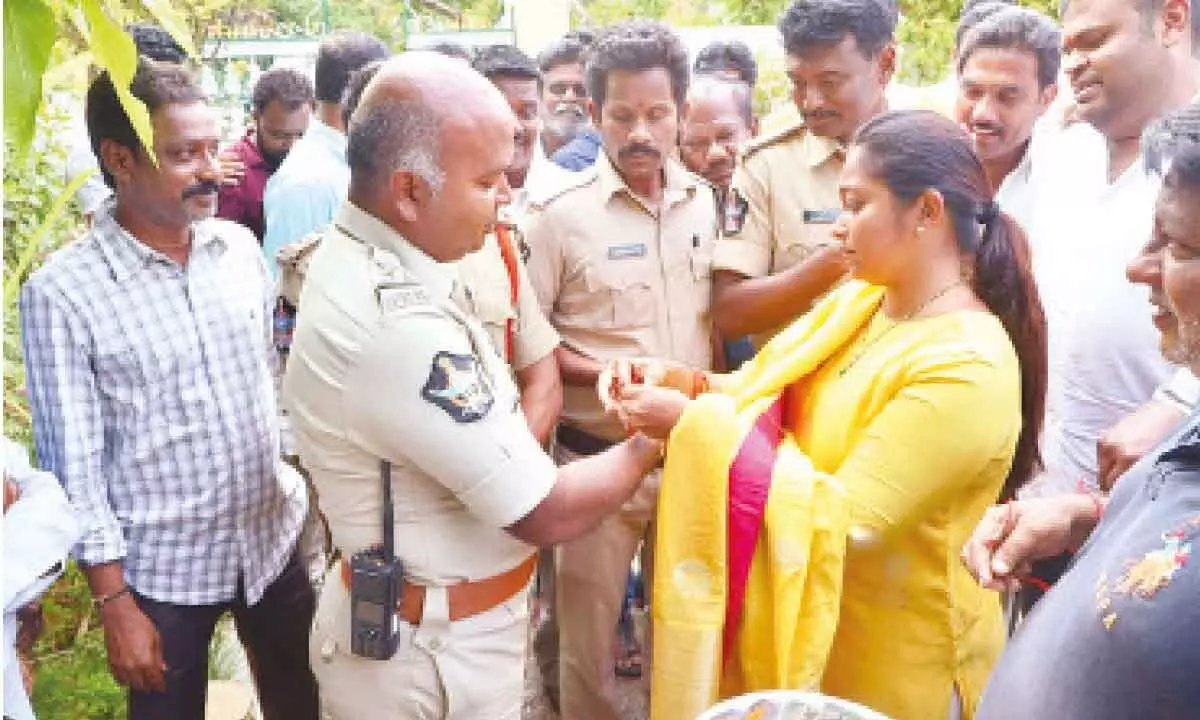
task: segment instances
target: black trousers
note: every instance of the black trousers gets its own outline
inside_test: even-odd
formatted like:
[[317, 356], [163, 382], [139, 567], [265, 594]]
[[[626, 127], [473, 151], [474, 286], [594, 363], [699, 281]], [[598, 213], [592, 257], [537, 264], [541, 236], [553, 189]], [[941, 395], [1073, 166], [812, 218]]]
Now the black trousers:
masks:
[[248, 607], [241, 582], [235, 600], [212, 605], [193, 606], [164, 603], [134, 594], [139, 606], [158, 629], [166, 670], [166, 692], [142, 692], [129, 690], [128, 713], [130, 720], [204, 720], [208, 672], [209, 649], [217, 622], [226, 611], [232, 613], [239, 637], [246, 650], [264, 720], [319, 720], [319, 707], [317, 685], [309, 665], [308, 640], [315, 609], [315, 595], [307, 574], [294, 554], [278, 578], [267, 587], [261, 601]]

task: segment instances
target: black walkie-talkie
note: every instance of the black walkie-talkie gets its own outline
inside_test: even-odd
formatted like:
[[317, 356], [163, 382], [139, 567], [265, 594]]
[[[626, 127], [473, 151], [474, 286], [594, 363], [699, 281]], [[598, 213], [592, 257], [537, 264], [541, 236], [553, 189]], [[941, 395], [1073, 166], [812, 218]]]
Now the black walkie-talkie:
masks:
[[403, 567], [394, 554], [394, 516], [391, 487], [391, 464], [385, 460], [380, 462], [383, 490], [383, 543], [381, 548], [371, 548], [358, 552], [351, 557], [351, 652], [357, 656], [370, 659], [387, 660], [394, 656], [398, 647], [397, 611], [403, 587]]

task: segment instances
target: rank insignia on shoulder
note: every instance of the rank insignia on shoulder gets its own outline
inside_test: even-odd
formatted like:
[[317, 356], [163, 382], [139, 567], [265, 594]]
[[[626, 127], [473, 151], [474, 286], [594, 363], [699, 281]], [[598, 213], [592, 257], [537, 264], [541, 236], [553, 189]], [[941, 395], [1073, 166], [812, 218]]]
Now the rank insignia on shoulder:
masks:
[[477, 360], [474, 356], [454, 354], [446, 351], [440, 351], [433, 358], [430, 375], [421, 392], [424, 399], [442, 409], [458, 423], [472, 423], [485, 417], [492, 407], [494, 398]]
[[721, 226], [723, 235], [736, 235], [742, 230], [748, 213], [748, 203], [736, 188], [730, 188], [726, 196], [721, 215]]

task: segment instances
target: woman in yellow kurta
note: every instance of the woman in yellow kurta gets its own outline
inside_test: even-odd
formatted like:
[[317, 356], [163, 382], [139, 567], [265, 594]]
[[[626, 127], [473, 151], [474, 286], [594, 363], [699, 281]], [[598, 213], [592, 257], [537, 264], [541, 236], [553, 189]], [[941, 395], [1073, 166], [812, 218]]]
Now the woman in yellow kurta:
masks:
[[[1045, 384], [1045, 332], [1041, 308], [1031, 278], [1024, 236], [1014, 222], [995, 207], [980, 163], [958, 126], [930, 112], [912, 111], [884, 114], [862, 128], [850, 148], [840, 188], [845, 212], [836, 229], [856, 276], [781, 333], [737, 374], [702, 378], [653, 362], [617, 363], [610, 403], [631, 428], [669, 439], [658, 520], [653, 605], [655, 627], [653, 713], [655, 720], [692, 717], [720, 697], [770, 688], [815, 688], [865, 705], [899, 720], [940, 720], [957, 713], [969, 719], [1004, 640], [1000, 608], [994, 596], [975, 586], [957, 556], [983, 511], [1033, 472]], [[709, 393], [679, 392], [707, 382]]]

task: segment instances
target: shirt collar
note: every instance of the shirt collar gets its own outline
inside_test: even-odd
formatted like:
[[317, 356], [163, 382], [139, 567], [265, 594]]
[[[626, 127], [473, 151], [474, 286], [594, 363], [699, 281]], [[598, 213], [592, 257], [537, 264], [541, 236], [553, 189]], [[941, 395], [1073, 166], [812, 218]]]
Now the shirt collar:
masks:
[[325, 147], [339, 157], [344, 159], [347, 146], [347, 136], [340, 131], [324, 123], [318, 117], [313, 117], [305, 133], [304, 138], [311, 137], [314, 141]]
[[257, 142], [257, 136], [255, 128], [251, 127], [247, 131], [242, 140], [243, 148], [242, 155], [248, 161], [246, 165], [259, 169], [269, 170], [270, 167], [262, 154]]
[[844, 161], [846, 149], [838, 140], [818, 136], [810, 132], [805, 132], [802, 141], [802, 152], [809, 168], [816, 168], [835, 158], [840, 161]]
[[347, 200], [341, 205], [333, 224], [345, 234], [369, 247], [381, 249], [393, 255], [404, 269], [423, 285], [434, 299], [450, 299], [456, 275], [453, 265], [440, 263], [415, 246], [391, 227]]
[[[664, 164], [665, 174], [664, 205], [669, 206], [693, 197], [700, 182], [699, 178], [688, 172], [674, 158], [667, 158]], [[605, 201], [618, 194], [622, 193], [635, 200], [639, 197], [631, 190], [622, 178], [606, 152], [602, 148], [597, 156], [595, 164], [598, 174], [602, 195]]]
[[[115, 280], [119, 283], [127, 280], [152, 263], [176, 264], [172, 259], [142, 243], [115, 220], [115, 198], [109, 198], [95, 214], [91, 233], [96, 237], [99, 247], [109, 266]], [[191, 253], [201, 248], [217, 254], [223, 253], [227, 246], [224, 240], [216, 231], [217, 224], [206, 221], [191, 223]]]

